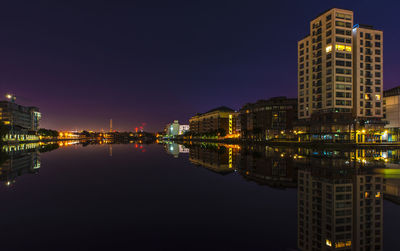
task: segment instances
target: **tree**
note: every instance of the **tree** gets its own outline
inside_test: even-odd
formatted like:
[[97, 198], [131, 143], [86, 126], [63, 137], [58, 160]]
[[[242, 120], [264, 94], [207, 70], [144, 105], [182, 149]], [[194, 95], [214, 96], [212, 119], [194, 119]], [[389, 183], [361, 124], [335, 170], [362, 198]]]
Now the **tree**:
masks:
[[217, 134], [222, 137], [226, 136], [226, 130], [222, 128], [220, 128], [217, 130]]
[[6, 125], [2, 122], [0, 122], [0, 140], [1, 142], [3, 138], [8, 132], [9, 134], [10, 129], [9, 126]]

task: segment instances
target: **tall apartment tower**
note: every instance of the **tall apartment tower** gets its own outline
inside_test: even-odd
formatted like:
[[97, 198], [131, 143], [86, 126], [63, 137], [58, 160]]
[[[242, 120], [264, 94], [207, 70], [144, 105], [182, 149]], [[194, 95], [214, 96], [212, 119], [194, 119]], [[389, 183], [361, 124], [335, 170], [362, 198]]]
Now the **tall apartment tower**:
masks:
[[306, 37], [298, 42], [298, 115], [299, 119], [303, 119], [310, 118], [312, 113], [317, 111], [324, 112], [351, 112], [353, 103], [353, 84], [352, 71], [353, 67], [352, 48], [353, 11], [334, 8], [321, 14], [316, 18], [310, 22], [310, 34]]
[[371, 118], [383, 118], [383, 106], [382, 102], [383, 98], [383, 32], [375, 29], [371, 26], [363, 25], [355, 25], [353, 29], [353, 49], [354, 64], [353, 68], [354, 72], [354, 86], [358, 86], [354, 90], [354, 100], [353, 115], [360, 118], [370, 119]]

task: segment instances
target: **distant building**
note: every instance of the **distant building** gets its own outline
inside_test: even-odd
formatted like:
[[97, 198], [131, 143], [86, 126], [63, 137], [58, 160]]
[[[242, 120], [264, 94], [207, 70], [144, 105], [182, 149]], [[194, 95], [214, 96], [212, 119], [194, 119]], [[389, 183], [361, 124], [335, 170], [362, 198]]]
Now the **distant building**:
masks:
[[222, 106], [211, 110], [205, 113], [195, 115], [189, 120], [190, 124], [190, 131], [197, 134], [218, 133], [224, 132], [227, 135], [236, 134], [236, 121], [238, 116], [237, 112], [230, 108]]
[[179, 125], [179, 130], [178, 134], [181, 135], [185, 134], [188, 130], [189, 132], [190, 126], [188, 125]]
[[297, 118], [297, 98], [275, 97], [267, 100], [260, 100], [255, 103], [250, 103], [246, 104], [240, 109], [239, 114], [241, 134], [242, 138], [256, 139], [261, 140], [267, 140], [269, 139], [287, 137], [287, 136], [293, 128], [293, 123]]
[[167, 124], [165, 128], [165, 135], [168, 137], [173, 137], [179, 135], [179, 131], [180, 127], [178, 119], [173, 121], [175, 122]]

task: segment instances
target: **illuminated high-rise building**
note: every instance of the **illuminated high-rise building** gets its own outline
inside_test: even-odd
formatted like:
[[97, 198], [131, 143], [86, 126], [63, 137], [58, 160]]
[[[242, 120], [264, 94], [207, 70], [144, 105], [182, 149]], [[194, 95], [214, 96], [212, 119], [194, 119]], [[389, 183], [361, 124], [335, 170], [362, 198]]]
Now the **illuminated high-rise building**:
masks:
[[298, 42], [298, 115], [299, 119], [310, 118], [313, 112], [320, 111], [351, 112], [352, 108], [353, 87], [352, 70], [352, 43], [353, 11], [333, 8], [321, 14], [316, 18], [310, 22], [310, 34]]
[[382, 102], [383, 96], [383, 32], [375, 29], [371, 26], [363, 25], [355, 25], [353, 29], [353, 39], [354, 51], [353, 55], [354, 59], [354, 86], [358, 87], [354, 89], [354, 102], [353, 113], [356, 117], [368, 119], [371, 118], [383, 118], [383, 106]]
[[366, 134], [370, 134], [368, 129], [376, 130], [383, 129], [384, 125], [381, 121], [383, 114], [383, 106], [382, 102], [383, 94], [383, 32], [366, 25], [353, 25], [353, 11], [333, 8], [319, 15], [310, 22], [310, 34], [298, 42], [298, 117], [300, 121], [299, 125], [305, 126], [305, 131], [320, 134], [323, 139], [336, 140], [352, 140], [359, 142], [374, 140], [372, 135], [358, 135], [357, 130], [361, 127], [367, 129]]

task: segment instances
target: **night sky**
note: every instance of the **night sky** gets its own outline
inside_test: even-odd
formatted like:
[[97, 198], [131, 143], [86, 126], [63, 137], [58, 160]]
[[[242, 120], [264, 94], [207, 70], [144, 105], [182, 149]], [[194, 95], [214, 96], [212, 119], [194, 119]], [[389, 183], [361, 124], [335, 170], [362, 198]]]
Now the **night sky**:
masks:
[[386, 89], [399, 85], [400, 54], [399, 45], [400, 38], [399, 17], [400, 1], [284, 1], [234, 1], [203, 0], [199, 1], [82, 1], [24, 1], [3, 1], [0, 5], [0, 96], [8, 92], [16, 94], [18, 103], [38, 106], [43, 114], [42, 127], [57, 129], [107, 129], [111, 117], [117, 130], [131, 130], [145, 122], [147, 131], [161, 131], [165, 124], [177, 118], [182, 123], [188, 123], [189, 116], [223, 105], [238, 109], [245, 103], [276, 96], [297, 97], [297, 42], [309, 32], [309, 21], [325, 10], [334, 7], [354, 10], [355, 23], [370, 24], [384, 31], [384, 85]]

